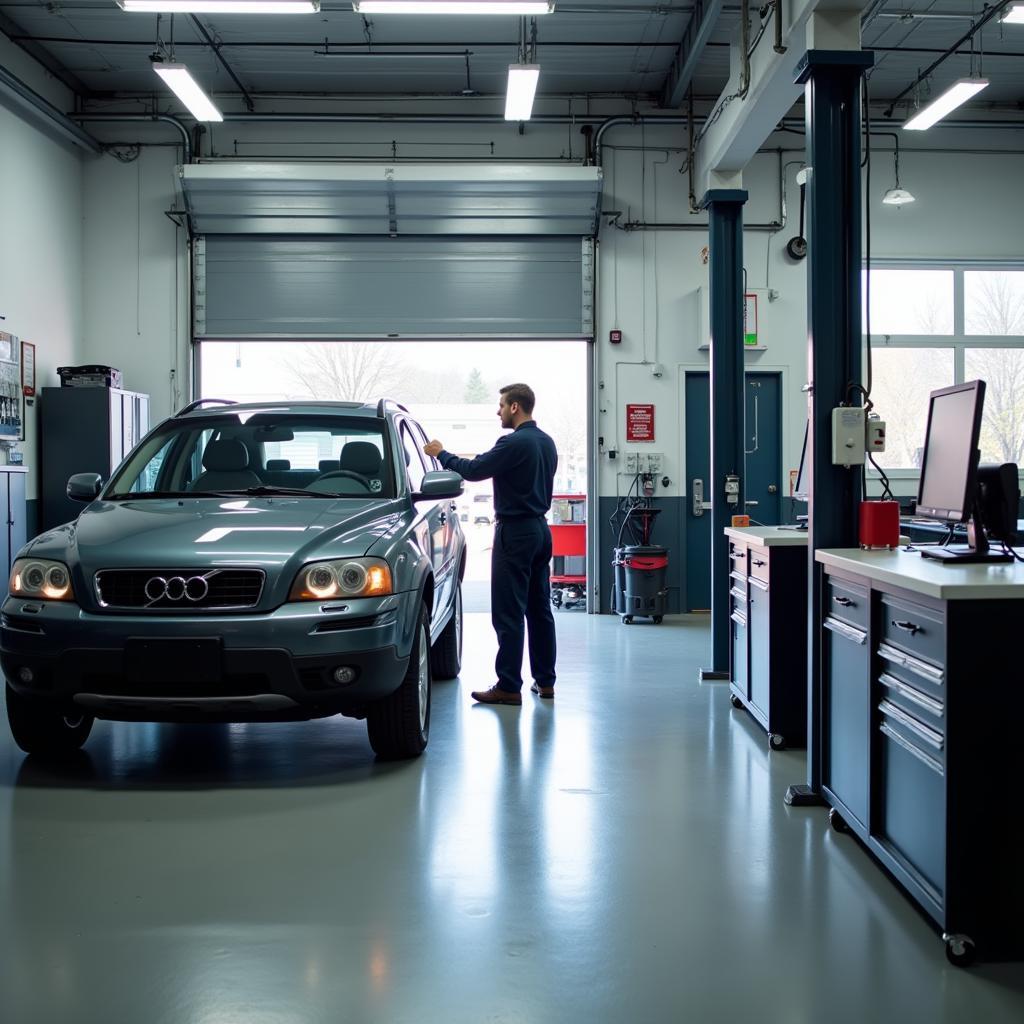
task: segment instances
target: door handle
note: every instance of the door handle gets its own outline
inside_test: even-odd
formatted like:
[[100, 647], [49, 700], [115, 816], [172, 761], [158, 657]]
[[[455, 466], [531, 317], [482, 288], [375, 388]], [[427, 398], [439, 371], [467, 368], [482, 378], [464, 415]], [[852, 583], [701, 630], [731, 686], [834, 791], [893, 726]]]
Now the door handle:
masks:
[[439, 521], [441, 525], [446, 524], [447, 520], [447, 512], [442, 511], [439, 516]]
[[760, 501], [755, 500], [745, 500], [745, 506], [758, 506]]
[[711, 509], [711, 502], [704, 502], [704, 480], [695, 477], [692, 482], [692, 513], [695, 517], [699, 517], [703, 516], [704, 512]]

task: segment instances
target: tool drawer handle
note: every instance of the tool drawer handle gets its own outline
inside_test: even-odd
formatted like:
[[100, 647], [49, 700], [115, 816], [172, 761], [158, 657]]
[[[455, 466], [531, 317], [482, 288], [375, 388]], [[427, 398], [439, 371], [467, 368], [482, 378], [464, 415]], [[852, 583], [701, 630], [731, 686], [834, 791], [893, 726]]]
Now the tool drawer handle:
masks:
[[892, 626], [902, 631], [915, 635], [923, 629], [921, 627], [910, 621], [901, 621], [893, 619], [891, 623]]
[[834, 596], [833, 601], [843, 607], [852, 607], [857, 603], [848, 598], [843, 596]]
[[752, 562], [753, 565], [759, 567], [764, 565], [767, 563], [763, 560], [753, 559]]

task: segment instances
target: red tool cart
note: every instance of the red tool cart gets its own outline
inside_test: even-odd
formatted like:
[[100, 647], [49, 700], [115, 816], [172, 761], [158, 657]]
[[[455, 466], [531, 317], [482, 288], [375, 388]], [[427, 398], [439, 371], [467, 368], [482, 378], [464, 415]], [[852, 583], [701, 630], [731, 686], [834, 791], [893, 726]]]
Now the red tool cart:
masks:
[[586, 496], [575, 494], [557, 494], [553, 496], [550, 518], [550, 527], [552, 535], [551, 600], [555, 608], [586, 606]]

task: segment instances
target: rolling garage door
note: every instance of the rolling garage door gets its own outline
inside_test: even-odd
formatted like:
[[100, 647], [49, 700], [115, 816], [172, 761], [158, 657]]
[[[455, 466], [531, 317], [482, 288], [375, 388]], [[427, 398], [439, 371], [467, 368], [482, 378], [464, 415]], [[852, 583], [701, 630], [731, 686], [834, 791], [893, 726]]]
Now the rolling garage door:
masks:
[[283, 338], [547, 337], [578, 338], [593, 335], [593, 265], [590, 239], [556, 237], [520, 238], [416, 238], [213, 236], [197, 239], [194, 248], [196, 340]]
[[493, 165], [370, 167], [287, 165], [228, 165], [187, 165], [181, 169], [183, 195], [193, 233], [194, 328], [196, 340], [355, 338], [590, 338], [593, 333], [593, 237], [600, 205], [601, 173], [594, 167]]

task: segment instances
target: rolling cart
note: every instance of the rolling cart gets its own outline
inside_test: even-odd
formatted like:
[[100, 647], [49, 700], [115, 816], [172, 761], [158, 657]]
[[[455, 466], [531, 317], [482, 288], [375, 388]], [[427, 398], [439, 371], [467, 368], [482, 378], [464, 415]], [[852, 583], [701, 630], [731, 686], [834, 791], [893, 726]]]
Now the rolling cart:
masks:
[[552, 501], [550, 529], [552, 534], [551, 601], [555, 608], [571, 608], [586, 605], [586, 499], [584, 495], [555, 494]]

